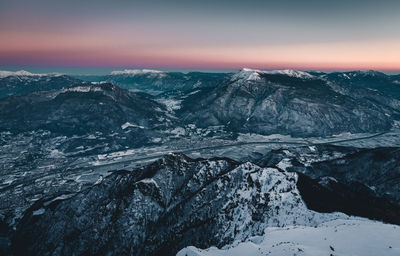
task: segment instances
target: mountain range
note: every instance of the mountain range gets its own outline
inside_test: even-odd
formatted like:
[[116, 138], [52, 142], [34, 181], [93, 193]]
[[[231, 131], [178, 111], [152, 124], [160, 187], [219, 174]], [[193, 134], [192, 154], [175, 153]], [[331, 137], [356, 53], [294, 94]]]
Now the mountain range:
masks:
[[24, 71], [0, 73], [0, 230], [0, 255], [210, 255], [376, 255], [377, 251], [389, 255], [400, 255], [400, 248], [396, 238], [400, 236], [400, 170], [399, 166], [400, 76], [371, 71], [331, 72], [284, 70], [267, 71], [251, 69], [244, 69], [233, 73], [172, 72], [149, 70], [123, 70], [100, 76], [72, 76], [57, 74], [34, 74]]

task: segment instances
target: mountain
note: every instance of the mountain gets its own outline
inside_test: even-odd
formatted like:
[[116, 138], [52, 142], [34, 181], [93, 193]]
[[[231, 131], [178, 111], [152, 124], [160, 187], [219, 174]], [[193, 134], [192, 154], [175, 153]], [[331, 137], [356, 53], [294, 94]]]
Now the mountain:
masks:
[[39, 92], [20, 97], [10, 97], [0, 101], [0, 130], [14, 132], [30, 131], [40, 129], [44, 129], [53, 132], [66, 135], [81, 134], [93, 132], [111, 132], [124, 129], [124, 124], [128, 127], [134, 127], [138, 129], [148, 129], [167, 125], [163, 112], [164, 106], [151, 99], [148, 95], [126, 91], [110, 84], [102, 84], [98, 85], [88, 84], [84, 84], [65, 89], [43, 92]]
[[[0, 130], [3, 142], [15, 148], [26, 143], [36, 155], [35, 160], [47, 156], [52, 150], [70, 155], [85, 155], [105, 153], [140, 147], [144, 145], [153, 144], [154, 138], [162, 138], [164, 130], [171, 126], [176, 119], [169, 114], [165, 105], [158, 102], [151, 96], [143, 93], [134, 93], [106, 83], [100, 84], [94, 84], [86, 83], [63, 89], [43, 92], [37, 92], [27, 95], [0, 99]], [[32, 166], [31, 154], [21, 154], [27, 151], [21, 151], [19, 160], [23, 165]], [[15, 165], [13, 158], [6, 158], [8, 164]]]
[[[187, 91], [204, 87], [214, 87], [220, 83], [229, 76], [229, 74], [223, 73], [214, 73], [192, 72], [185, 73], [179, 72], [171, 72], [154, 70], [144, 69], [134, 69], [134, 70], [112, 71], [109, 75], [97, 78], [96, 81], [103, 81], [111, 83], [128, 90], [138, 90], [153, 94], [158, 94], [171, 91]], [[92, 81], [94, 77], [86, 77], [88, 79]], [[79, 77], [79, 78], [84, 79], [85, 77]]]
[[[247, 69], [243, 69], [215, 88], [205, 88], [183, 99], [180, 114], [181, 119], [189, 123], [194, 123], [201, 128], [212, 125], [224, 125], [232, 131], [246, 133], [272, 134], [276, 133], [297, 136], [324, 136], [348, 132], [354, 133], [386, 131], [393, 126], [393, 119], [399, 118], [399, 109], [374, 101], [361, 101], [358, 97], [351, 94], [342, 94], [333, 89], [325, 79], [307, 72], [289, 70], [279, 71], [263, 71]], [[394, 99], [385, 97], [388, 101], [399, 102]], [[374, 90], [369, 93], [374, 94]]]
[[[400, 151], [398, 147], [399, 99], [390, 91], [400, 78], [373, 71], [327, 73], [312, 71], [282, 70], [268, 71], [244, 69], [238, 72], [225, 74], [168, 72], [149, 70], [131, 70], [117, 71], [105, 76], [84, 76], [92, 82], [78, 82], [58, 86], [54, 79], [69, 80], [58, 75], [34, 74], [23, 72], [0, 72], [1, 79], [13, 79], [20, 82], [44, 79], [43, 86], [29, 87], [29, 94], [21, 84], [13, 88], [11, 95], [0, 99], [0, 255], [196, 255], [250, 254], [255, 255], [331, 255], [379, 254], [396, 255], [400, 249], [396, 243], [400, 226], [399, 167]], [[108, 83], [109, 78], [125, 88]], [[308, 138], [308, 136], [329, 136], [325, 138]], [[214, 156], [228, 156], [234, 159]]]
[[[263, 235], [266, 228], [273, 227], [283, 227], [295, 225], [314, 227], [335, 219], [350, 220], [358, 219], [336, 212], [340, 209], [351, 214], [360, 207], [364, 207], [363, 213], [373, 218], [373, 214], [380, 213], [386, 221], [400, 223], [400, 215], [393, 215], [391, 208], [382, 208], [373, 201], [361, 200], [356, 193], [353, 198], [347, 198], [311, 179], [305, 176], [271, 167], [262, 168], [251, 163], [239, 163], [226, 158], [193, 159], [181, 154], [170, 154], [151, 164], [131, 171], [117, 171], [100, 182], [87, 189], [72, 195], [59, 195], [38, 200], [28, 209], [12, 234], [12, 250], [17, 255], [80, 255], [84, 254], [99, 255], [117, 254], [142, 255], [173, 255], [183, 248], [190, 245], [205, 248], [212, 246], [222, 247], [236, 241], [245, 241], [254, 236]], [[321, 212], [313, 211], [322, 205], [330, 205], [331, 209], [317, 209]], [[344, 185], [340, 193], [347, 191]]]
[[0, 98], [11, 96], [25, 95], [33, 92], [53, 90], [56, 90], [73, 86], [81, 82], [80, 80], [66, 75], [56, 74], [35, 74], [25, 71], [9, 72], [11, 71], [0, 71]]
[[[103, 169], [97, 167], [96, 163], [100, 158], [99, 154], [103, 154], [146, 146], [151, 146], [155, 144], [155, 138], [163, 138], [164, 130], [171, 126], [174, 119], [167, 111], [164, 105], [154, 100], [152, 96], [142, 93], [134, 93], [106, 83], [98, 84], [84, 83], [72, 87], [51, 91], [37, 92], [22, 96], [11, 96], [0, 100], [0, 149], [1, 153], [0, 164], [0, 223], [5, 222], [9, 225], [14, 225], [25, 210], [31, 206], [33, 202], [39, 198], [49, 195], [66, 192], [72, 193], [92, 185], [100, 178], [107, 175], [107, 166]], [[145, 156], [147, 151], [139, 152]]]

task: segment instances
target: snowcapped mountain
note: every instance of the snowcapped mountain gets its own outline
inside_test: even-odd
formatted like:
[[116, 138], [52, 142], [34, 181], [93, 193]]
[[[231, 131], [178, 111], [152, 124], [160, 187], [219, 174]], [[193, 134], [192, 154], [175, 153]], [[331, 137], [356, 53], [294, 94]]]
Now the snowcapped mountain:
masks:
[[267, 134], [288, 134], [296, 136], [323, 136], [348, 132], [352, 133], [385, 131], [391, 128], [393, 124], [393, 119], [399, 118], [400, 105], [398, 101], [383, 95], [378, 95], [374, 90], [364, 90], [363, 96], [354, 92], [342, 93], [340, 89], [336, 89], [324, 77], [312, 75], [306, 72], [296, 71], [263, 71], [244, 69], [233, 75], [230, 80], [225, 81], [215, 88], [203, 88], [197, 93], [183, 99], [180, 111], [181, 118], [187, 122], [192, 122], [201, 127], [212, 125], [223, 125], [232, 131], [237, 132]]
[[53, 76], [62, 76], [65, 74], [59, 73], [55, 73], [57, 72], [51, 73], [32, 73], [24, 70], [14, 71], [10, 71], [0, 70], [0, 78], [3, 78], [11, 76], [26, 77], [40, 77], [44, 76], [48, 77]]
[[[170, 154], [152, 164], [132, 171], [117, 171], [97, 184], [72, 196], [58, 196], [37, 201], [24, 215], [13, 235], [13, 251], [17, 254], [44, 254], [51, 251], [53, 255], [74, 254], [79, 255], [84, 253], [107, 255], [107, 253], [137, 255], [173, 255], [186, 246], [192, 245], [203, 248], [214, 246], [222, 247], [241, 241], [249, 241], [255, 236], [263, 236], [266, 230], [279, 230], [280, 226], [291, 230], [294, 224], [305, 230], [325, 227], [329, 221], [346, 220], [355, 222], [358, 218], [348, 216], [333, 209], [331, 213], [317, 212], [309, 209], [302, 192], [309, 183], [304, 183], [299, 187], [299, 176], [295, 173], [286, 172], [272, 167], [263, 168], [251, 163], [239, 163], [226, 158], [192, 159], [180, 154]], [[323, 186], [313, 183], [308, 189], [325, 190]], [[309, 197], [319, 193], [308, 194], [306, 201], [311, 202]]]
[[39, 74], [31, 73], [27, 71], [23, 70], [19, 70], [21, 71], [14, 71], [16, 72], [10, 71], [0, 71], [0, 78], [2, 78], [10, 76], [47, 76], [47, 74]]
[[112, 75], [130, 75], [132, 76], [146, 74], [155, 74], [159, 75], [166, 74], [164, 73], [166, 72], [162, 71], [147, 69], [137, 69], [129, 70], [131, 69], [126, 69], [122, 71], [113, 71], [109, 74]]
[[280, 75], [299, 78], [305, 79], [309, 78], [310, 79], [315, 77], [308, 72], [302, 71], [288, 69], [282, 70], [269, 70], [271, 71], [253, 69], [245, 68], [243, 68], [238, 72], [234, 74], [231, 78], [232, 81], [253, 81], [251, 80], [257, 81], [262, 79], [262, 75]]

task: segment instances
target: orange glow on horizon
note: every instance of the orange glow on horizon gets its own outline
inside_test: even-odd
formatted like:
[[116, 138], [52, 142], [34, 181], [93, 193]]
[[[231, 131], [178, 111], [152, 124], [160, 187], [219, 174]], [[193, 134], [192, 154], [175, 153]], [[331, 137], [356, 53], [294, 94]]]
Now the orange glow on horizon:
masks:
[[[400, 44], [397, 40], [387, 41], [382, 40], [355, 42], [341, 42], [288, 45], [254, 45], [232, 46], [207, 45], [201, 46], [188, 46], [180, 42], [162, 47], [145, 37], [138, 36], [134, 37], [130, 36], [117, 41], [111, 36], [101, 36], [95, 33], [87, 35], [65, 34], [60, 35], [48, 34], [14, 33], [0, 41], [0, 64], [31, 65], [80, 66], [97, 66], [101, 67], [124, 66], [139, 66], [173, 68], [237, 69], [244, 67], [271, 69], [278, 69], [291, 68], [295, 69], [336, 70], [373, 69], [385, 71], [400, 71]], [[25, 39], [29, 37], [29, 42]]]

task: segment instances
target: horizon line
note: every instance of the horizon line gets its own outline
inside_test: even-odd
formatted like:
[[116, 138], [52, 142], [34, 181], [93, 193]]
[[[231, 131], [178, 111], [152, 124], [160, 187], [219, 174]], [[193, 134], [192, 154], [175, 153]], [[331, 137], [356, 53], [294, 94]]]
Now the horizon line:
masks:
[[239, 71], [245, 68], [264, 71], [283, 70], [293, 70], [315, 72], [327, 72], [325, 73], [340, 72], [365, 71], [378, 71], [378, 72], [395, 74], [396, 73], [400, 74], [400, 69], [391, 69], [357, 68], [302, 68], [282, 67], [276, 68], [270, 67], [266, 67], [244, 66], [239, 68], [227, 67], [179, 67], [147, 66], [76, 66], [61, 66], [25, 65], [0, 65], [0, 71], [7, 71], [14, 72], [23, 70], [34, 73], [42, 72], [48, 69], [47, 73], [57, 73], [64, 69], [61, 73], [68, 74], [76, 73], [78, 71], [90, 71], [88, 70], [97, 71], [104, 71], [100, 73], [107, 72], [129, 70], [139, 70], [143, 69], [156, 70], [167, 72], [213, 72], [230, 73]]

